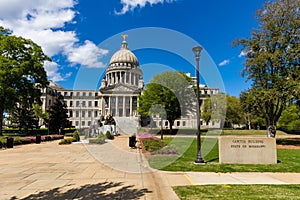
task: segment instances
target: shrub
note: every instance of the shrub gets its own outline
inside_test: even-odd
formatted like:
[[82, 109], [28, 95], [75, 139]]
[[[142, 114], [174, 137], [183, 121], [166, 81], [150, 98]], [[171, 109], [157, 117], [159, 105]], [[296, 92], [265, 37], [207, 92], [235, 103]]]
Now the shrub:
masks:
[[178, 149], [175, 145], [171, 144], [172, 145], [168, 145], [162, 148], [157, 150], [158, 151], [151, 152], [152, 155], [159, 154], [163, 154], [174, 155], [178, 155], [179, 153], [178, 154]]
[[142, 142], [145, 149], [145, 150], [150, 152], [157, 151], [165, 146], [166, 146], [166, 142], [163, 140], [156, 140], [152, 138], [145, 138], [141, 139], [141, 141]]
[[0, 149], [3, 148], [7, 147], [6, 146], [6, 142], [7, 142], [6, 138], [0, 137]]
[[89, 143], [96, 144], [104, 144], [105, 142], [105, 138], [104, 134], [100, 133], [98, 136], [98, 138], [94, 139], [89, 139]]
[[59, 143], [59, 145], [70, 144], [74, 141], [74, 138], [69, 138], [67, 139], [62, 139]]
[[32, 143], [32, 140], [30, 138], [26, 137], [20, 137], [19, 140], [20, 140], [20, 144], [28, 144]]
[[109, 132], [111, 131], [107, 131], [105, 135], [107, 139], [113, 140], [114, 138], [114, 136]]
[[50, 135], [52, 141], [53, 140], [64, 139], [64, 135]]
[[80, 141], [80, 137], [78, 131], [77, 130], [73, 132], [73, 137], [75, 142], [76, 142]]

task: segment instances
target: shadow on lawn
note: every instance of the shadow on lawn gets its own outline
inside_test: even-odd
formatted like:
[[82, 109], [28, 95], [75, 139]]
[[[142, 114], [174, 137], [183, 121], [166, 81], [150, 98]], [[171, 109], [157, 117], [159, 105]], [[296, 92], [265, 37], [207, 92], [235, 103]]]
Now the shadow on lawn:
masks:
[[[105, 200], [122, 199], [137, 199], [143, 196], [147, 193], [152, 193], [147, 189], [133, 189], [134, 185], [125, 186], [120, 182], [116, 183], [110, 182], [105, 182], [101, 183], [93, 184], [88, 184], [81, 187], [69, 189], [68, 191], [62, 192], [59, 190], [62, 188], [55, 188], [48, 191], [42, 191], [36, 194], [32, 194], [22, 199], [22, 200], [45, 199], [59, 199], [63, 200], [80, 199], [101, 199]], [[110, 190], [114, 188], [118, 189], [111, 193], [105, 193], [106, 190]], [[10, 198], [12, 200], [19, 199], [15, 196]]]

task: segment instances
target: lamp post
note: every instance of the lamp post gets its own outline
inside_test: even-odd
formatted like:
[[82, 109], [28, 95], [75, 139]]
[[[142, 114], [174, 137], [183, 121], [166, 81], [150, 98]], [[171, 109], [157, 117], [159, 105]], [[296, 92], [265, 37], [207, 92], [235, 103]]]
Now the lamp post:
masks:
[[[163, 115], [161, 111], [161, 140], [163, 140]], [[162, 103], [163, 93], [160, 93], [160, 101], [162, 107]]]
[[200, 121], [200, 105], [199, 101], [200, 97], [199, 92], [200, 89], [199, 88], [200, 81], [199, 75], [200, 77], [199, 68], [200, 55], [202, 48], [203, 47], [197, 46], [196, 46], [192, 48], [193, 53], [194, 51], [196, 62], [196, 93], [197, 99], [196, 103], [197, 119], [197, 156], [195, 161], [193, 162], [196, 164], [201, 164], [205, 163], [201, 155], [201, 144]]

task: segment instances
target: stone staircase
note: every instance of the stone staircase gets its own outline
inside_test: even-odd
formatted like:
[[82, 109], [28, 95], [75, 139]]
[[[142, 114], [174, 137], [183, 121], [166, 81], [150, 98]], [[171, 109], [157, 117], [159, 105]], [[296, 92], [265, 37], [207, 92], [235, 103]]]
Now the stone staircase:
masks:
[[114, 117], [115, 121], [116, 121], [116, 125], [117, 131], [121, 134], [125, 134], [130, 135], [137, 134], [137, 130], [138, 126], [137, 121], [137, 117]]

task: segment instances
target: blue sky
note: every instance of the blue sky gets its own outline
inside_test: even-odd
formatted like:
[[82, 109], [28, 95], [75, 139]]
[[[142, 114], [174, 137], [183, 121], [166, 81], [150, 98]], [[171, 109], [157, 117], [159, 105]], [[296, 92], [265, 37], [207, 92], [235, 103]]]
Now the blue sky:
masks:
[[201, 55], [200, 70], [202, 77], [201, 81], [211, 87], [219, 87], [230, 95], [238, 96], [242, 90], [248, 89], [251, 83], [245, 83], [245, 78], [241, 77], [240, 73], [243, 68], [244, 57], [240, 55], [240, 47], [231, 47], [231, 42], [237, 38], [249, 37], [252, 30], [258, 26], [255, 17], [255, 11], [263, 6], [264, 0], [232, 0], [228, 1], [218, 0], [213, 1], [191, 0], [64, 0], [57, 1], [50, 0], [0, 0], [0, 25], [12, 29], [16, 35], [31, 39], [42, 46], [45, 53], [51, 57], [53, 61], [45, 64], [48, 78], [60, 84], [67, 89], [96, 89], [111, 55], [119, 48], [122, 41], [121, 34], [128, 34], [128, 46], [136, 55], [144, 72], [144, 78], [147, 83], [153, 74], [168, 70], [178, 70], [195, 74], [193, 55], [191, 50], [194, 45], [200, 44], [204, 49]]

